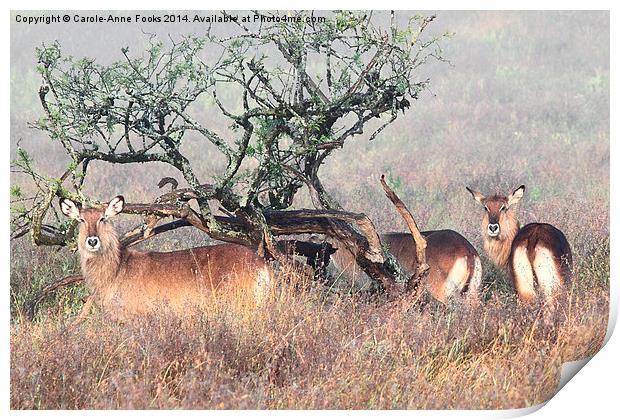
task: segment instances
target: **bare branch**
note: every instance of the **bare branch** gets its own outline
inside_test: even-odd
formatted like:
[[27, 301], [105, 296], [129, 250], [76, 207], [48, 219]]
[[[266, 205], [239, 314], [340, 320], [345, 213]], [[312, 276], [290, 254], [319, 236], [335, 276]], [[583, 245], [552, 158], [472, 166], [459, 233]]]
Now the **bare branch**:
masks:
[[414, 240], [416, 251], [416, 255], [418, 266], [415, 274], [417, 279], [421, 279], [421, 276], [430, 268], [426, 262], [426, 249], [427, 243], [420, 231], [415, 220], [405, 205], [391, 188], [387, 184], [385, 180], [385, 175], [381, 175], [380, 182], [387, 196], [394, 205], [399, 213], [406, 223], [411, 233]]

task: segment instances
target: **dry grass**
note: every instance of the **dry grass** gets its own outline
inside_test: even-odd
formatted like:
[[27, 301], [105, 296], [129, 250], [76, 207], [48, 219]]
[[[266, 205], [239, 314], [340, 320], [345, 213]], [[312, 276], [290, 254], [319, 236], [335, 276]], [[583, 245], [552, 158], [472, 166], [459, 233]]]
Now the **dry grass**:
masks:
[[[558, 382], [560, 362], [592, 355], [600, 348], [607, 324], [608, 296], [604, 287], [583, 292], [573, 291], [572, 305], [550, 322], [544, 320], [536, 306], [522, 307], [510, 298], [495, 293], [480, 309], [446, 308], [432, 304], [421, 307], [408, 305], [407, 300], [388, 304], [324, 293], [319, 287], [298, 287], [295, 281], [282, 282], [259, 308], [246, 302], [211, 302], [197, 316], [181, 318], [164, 313], [117, 324], [96, 313], [79, 327], [62, 333], [63, 316], [54, 317], [35, 323], [15, 323], [11, 329], [11, 407], [15, 409], [180, 408], [272, 409], [281, 408], [331, 409], [398, 408], [514, 408], [537, 404], [551, 397]], [[298, 273], [280, 273], [289, 279]]]

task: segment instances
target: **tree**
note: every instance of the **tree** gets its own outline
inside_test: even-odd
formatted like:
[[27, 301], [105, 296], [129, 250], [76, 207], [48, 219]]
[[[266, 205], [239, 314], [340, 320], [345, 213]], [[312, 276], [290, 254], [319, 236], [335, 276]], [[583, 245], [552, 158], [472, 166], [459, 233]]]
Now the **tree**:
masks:
[[[145, 223], [128, 232], [124, 239], [127, 245], [167, 230], [191, 225], [220, 240], [248, 245], [276, 259], [281, 258], [284, 242], [276, 239], [282, 234], [322, 233], [337, 239], [355, 254], [359, 265], [374, 279], [378, 290], [392, 290], [397, 285], [406, 286], [411, 278], [383, 248], [371, 220], [363, 214], [349, 213], [325, 190], [318, 171], [328, 157], [356, 134], [362, 134], [372, 120], [379, 120], [369, 135], [371, 141], [417, 99], [430, 80], [416, 80], [416, 70], [431, 58], [442, 60], [438, 37], [427, 36], [425, 30], [435, 18], [417, 15], [400, 28], [393, 13], [384, 29], [372, 13], [336, 12], [323, 18], [297, 11], [289, 15], [255, 13], [261, 22], [250, 27], [236, 21], [231, 35], [222, 39], [209, 30], [204, 36], [188, 36], [165, 43], [151, 37], [145, 54], [135, 55], [126, 48], [121, 49], [123, 59], [105, 67], [90, 58], [75, 59], [64, 55], [58, 42], [36, 50], [43, 81], [38, 94], [44, 114], [33, 126], [46, 132], [52, 140], [60, 143], [71, 160], [66, 171], [58, 178], [37, 173], [27, 151], [20, 149], [13, 168], [29, 175], [39, 189], [13, 217], [13, 238], [30, 232], [36, 245], [64, 245], [74, 234], [74, 229], [50, 210], [55, 197], [65, 197], [81, 203], [98, 203], [83, 193], [90, 162], [97, 160], [115, 164], [164, 162], [170, 166], [188, 186], [178, 189], [178, 181], [170, 176], [161, 180], [160, 187], [171, 183], [173, 190], [146, 204], [127, 204], [125, 212], [145, 215]], [[181, 147], [188, 133], [197, 134], [216, 149], [225, 164], [223, 172], [207, 183], [199, 179]], [[208, 99], [231, 124], [225, 134], [202, 124], [194, 109]], [[290, 210], [295, 196], [305, 186], [309, 191], [315, 209]], [[222, 91], [238, 92], [236, 103], [229, 104], [221, 98]], [[178, 220], [158, 226], [159, 219], [170, 216]], [[194, 199], [198, 211], [188, 205]], [[220, 203], [215, 209], [209, 201]]]

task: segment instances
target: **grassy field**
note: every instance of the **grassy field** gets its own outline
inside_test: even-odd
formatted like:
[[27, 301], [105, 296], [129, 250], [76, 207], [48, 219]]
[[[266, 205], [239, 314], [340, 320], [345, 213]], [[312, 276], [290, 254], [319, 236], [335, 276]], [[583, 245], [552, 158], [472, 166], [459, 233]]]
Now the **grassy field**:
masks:
[[[466, 185], [485, 193], [506, 192], [524, 183], [527, 190], [519, 211], [521, 223], [550, 222], [562, 230], [572, 246], [575, 266], [570, 302], [550, 323], [543, 320], [538, 305], [519, 306], [507, 277], [483, 257], [485, 304], [475, 309], [435, 305], [416, 306], [406, 300], [389, 303], [327, 290], [288, 267], [278, 271], [279, 284], [260, 307], [241, 302], [212, 302], [198, 316], [181, 319], [165, 312], [118, 325], [95, 311], [82, 326], [65, 333], [61, 331], [79, 310], [88, 292], [81, 284], [61, 290], [42, 304], [33, 323], [26, 320], [21, 306], [50, 280], [80, 272], [77, 257], [68, 250], [32, 246], [26, 237], [11, 243], [11, 408], [335, 408], [520, 408], [550, 399], [558, 383], [561, 362], [594, 355], [604, 342], [609, 306], [609, 14], [581, 12], [439, 12], [434, 31], [454, 30], [455, 36], [443, 46], [450, 63], [434, 63], [424, 68], [422, 77], [431, 76], [431, 91], [372, 142], [359, 135], [328, 161], [322, 173], [325, 186], [348, 210], [367, 213], [381, 232], [406, 229], [382, 191], [378, 178], [383, 172], [424, 229], [449, 228], [461, 232], [482, 253], [480, 222], [484, 212], [465, 190]], [[65, 28], [56, 33], [35, 27], [12, 27], [11, 84], [11, 144], [14, 157], [17, 142], [30, 150], [37, 169], [56, 174], [65, 160], [56, 145], [26, 125], [42, 113], [36, 102], [38, 81], [33, 72], [33, 47], [57, 38], [77, 56], [91, 54], [99, 32]], [[155, 198], [159, 177], [175, 174], [163, 166], [135, 165], [109, 166], [93, 163], [86, 192], [104, 201], [120, 193], [133, 202]], [[202, 233], [185, 229], [142, 244], [142, 248], [172, 250], [207, 243]], [[122, 45], [141, 39], [138, 29], [124, 26], [113, 32], [100, 53], [103, 60], [118, 59]], [[213, 154], [190, 139], [188, 153], [202, 162], [212, 162]], [[217, 163], [200, 165], [199, 175], [206, 181], [218, 171]], [[152, 32], [191, 32], [192, 26], [167, 27]], [[295, 207], [310, 207], [310, 199], [301, 193]], [[136, 221], [124, 215], [117, 223], [121, 230]], [[17, 175], [11, 181], [28, 187]]]
[[185, 320], [164, 314], [118, 325], [93, 315], [83, 326], [62, 335], [60, 315], [47, 316], [34, 324], [20, 323], [13, 326], [11, 349], [11, 404], [13, 408], [262, 408], [352, 409], [375, 408], [517, 408], [539, 403], [551, 397], [558, 383], [560, 362], [593, 354], [600, 347], [606, 326], [607, 300], [605, 290], [573, 295], [573, 308], [558, 328], [543, 325], [536, 309], [519, 307], [507, 297], [493, 296], [481, 310], [408, 307], [407, 302], [383, 305], [322, 293], [318, 290], [299, 291], [289, 283], [275, 291], [263, 308], [224, 302], [207, 306], [199, 317]]

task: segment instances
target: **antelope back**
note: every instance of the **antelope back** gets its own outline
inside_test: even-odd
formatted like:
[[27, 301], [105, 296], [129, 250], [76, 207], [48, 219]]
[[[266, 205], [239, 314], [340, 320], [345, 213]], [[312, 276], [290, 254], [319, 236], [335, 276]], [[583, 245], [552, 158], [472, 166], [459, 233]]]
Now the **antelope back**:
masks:
[[[445, 304], [451, 298], [458, 297], [466, 292], [468, 298], [477, 299], [482, 275], [480, 261], [477, 251], [466, 239], [456, 232], [448, 230], [430, 231], [421, 233], [427, 240], [426, 255], [427, 263], [430, 267], [424, 286], [435, 299]], [[352, 253], [347, 250], [345, 246], [335, 241], [334, 246], [338, 249], [332, 257], [330, 268], [332, 276], [343, 281], [347, 287], [353, 283], [360, 287], [370, 283], [368, 276], [359, 268]], [[381, 242], [406, 270], [413, 273], [418, 267], [414, 240], [411, 233], [388, 233], [381, 235]]]
[[[479, 255], [469, 241], [457, 232], [450, 230], [422, 231], [427, 243], [426, 252], [426, 260], [429, 267], [428, 275], [424, 286], [435, 299], [445, 304], [452, 298], [457, 298], [465, 294], [467, 298], [473, 301], [478, 301], [482, 275]], [[389, 250], [406, 269], [410, 271], [415, 270], [417, 264], [414, 241], [411, 235], [404, 233], [388, 233], [381, 236], [382, 243], [386, 245]]]
[[522, 301], [529, 301], [540, 293], [547, 302], [552, 301], [570, 284], [572, 272], [572, 255], [570, 246], [564, 234], [554, 226], [544, 223], [531, 223], [522, 228], [513, 241], [509, 265], [510, 272], [517, 294]]
[[142, 312], [155, 309], [162, 303], [179, 313], [186, 311], [191, 306], [204, 303], [214, 298], [246, 297], [252, 300], [261, 301], [267, 291], [273, 278], [273, 274], [267, 262], [250, 249], [244, 246], [233, 244], [221, 244], [170, 252], [142, 252], [129, 250], [123, 254], [123, 263], [119, 272], [119, 284], [123, 285], [114, 289], [112, 295], [106, 298], [115, 306], [121, 306], [132, 312]]
[[273, 279], [273, 274], [267, 262], [250, 249], [241, 245], [225, 244], [168, 252], [142, 252], [121, 247], [114, 228], [108, 220], [123, 210], [124, 198], [118, 195], [106, 206], [82, 209], [70, 200], [61, 200], [61, 209], [64, 214], [79, 222], [78, 246], [81, 258], [81, 267], [86, 281], [103, 306], [132, 313], [138, 313], [152, 310], [164, 303], [177, 312], [184, 312], [189, 304], [200, 302], [217, 292], [248, 293], [255, 299], [260, 298]]

